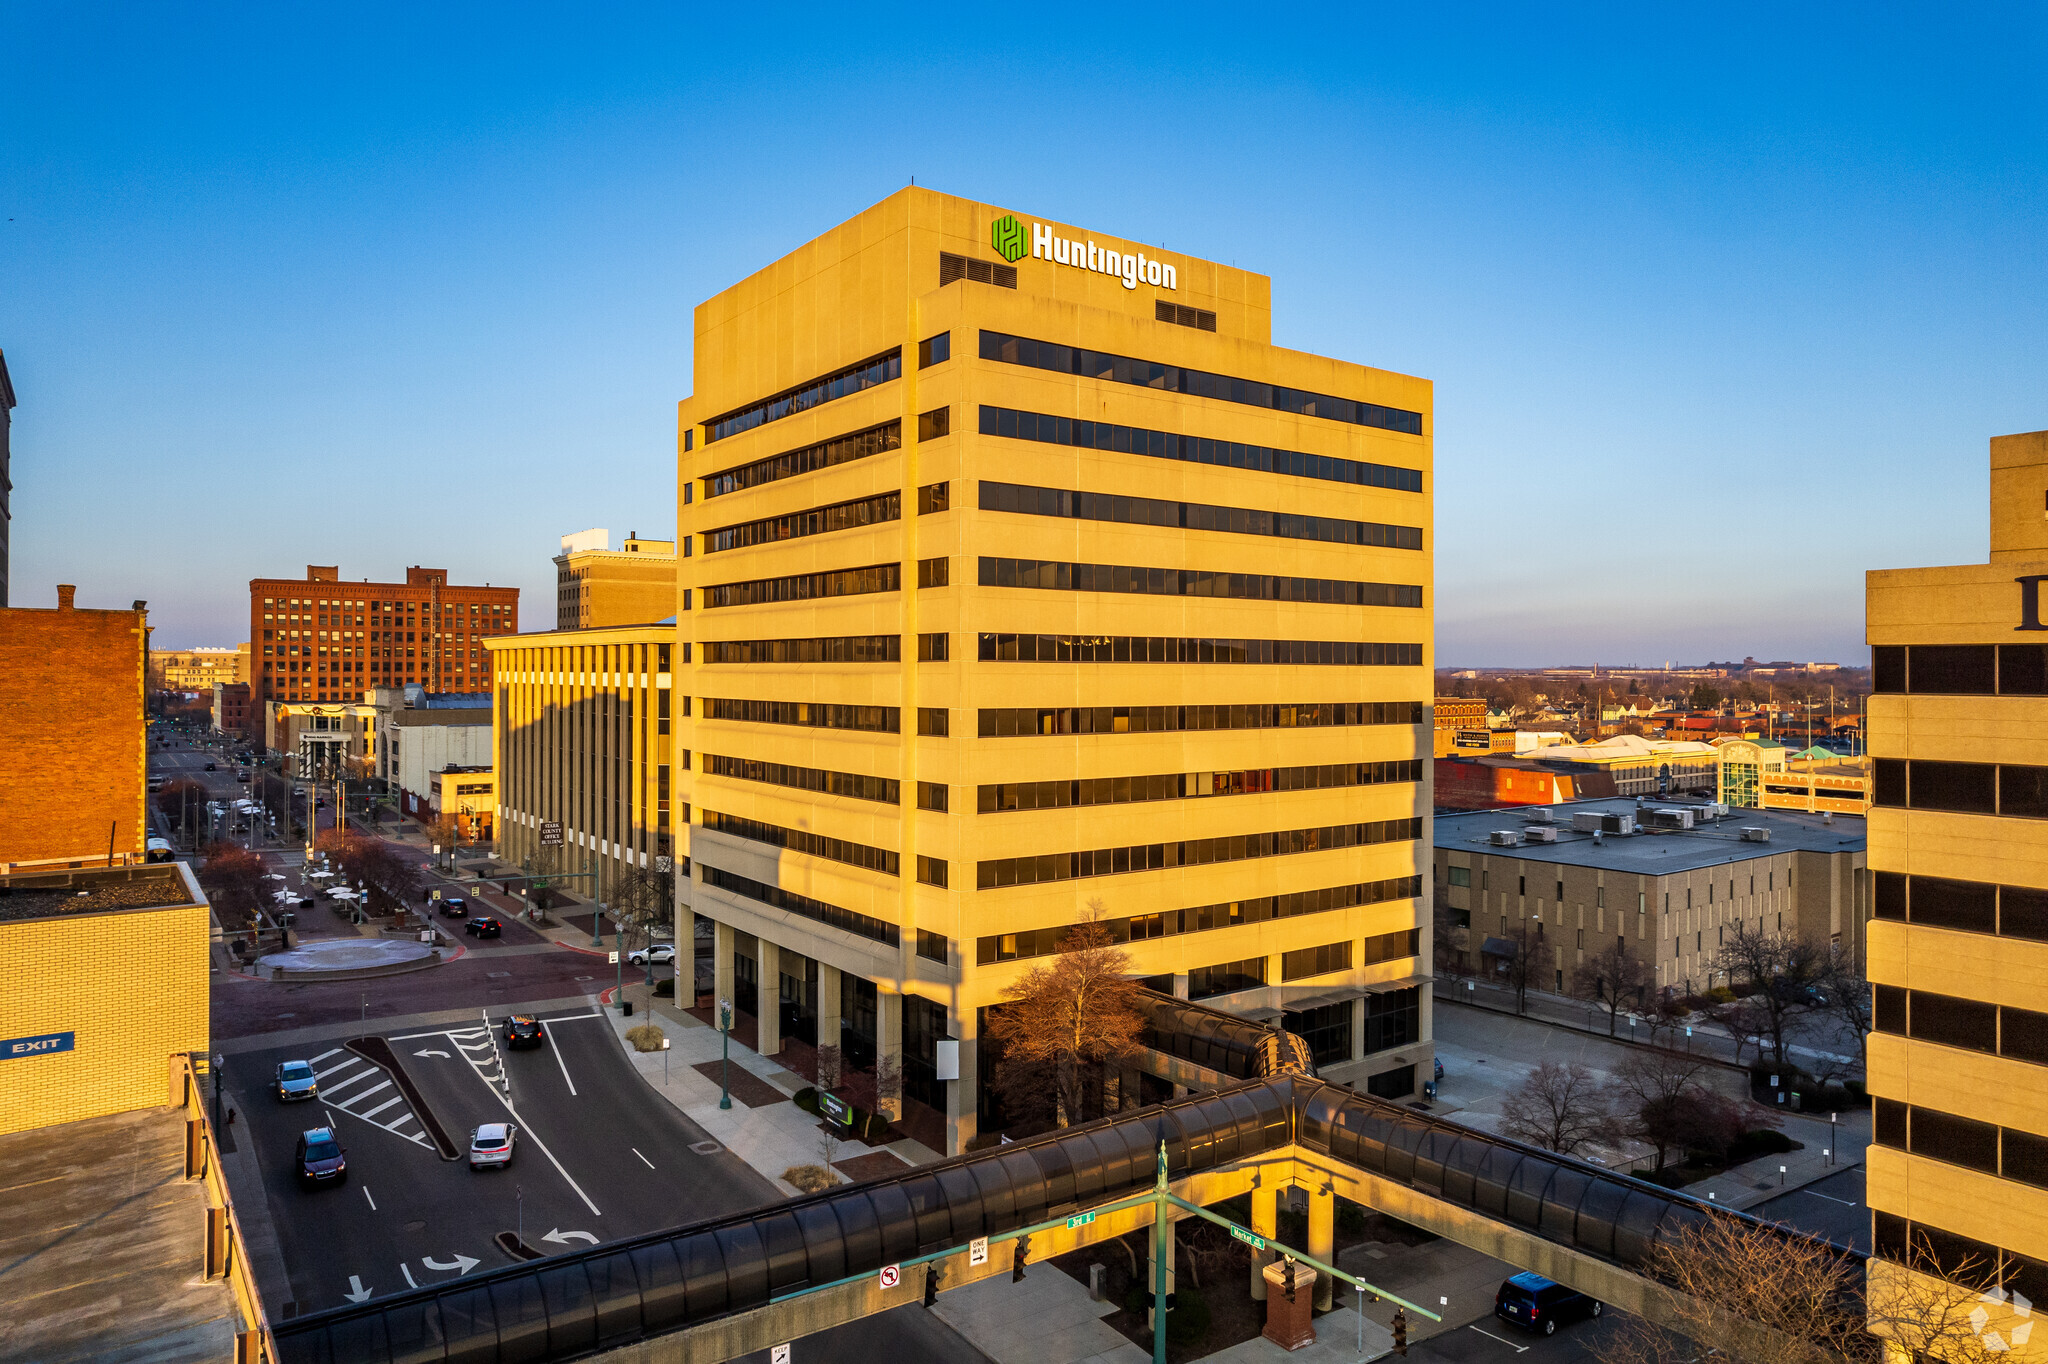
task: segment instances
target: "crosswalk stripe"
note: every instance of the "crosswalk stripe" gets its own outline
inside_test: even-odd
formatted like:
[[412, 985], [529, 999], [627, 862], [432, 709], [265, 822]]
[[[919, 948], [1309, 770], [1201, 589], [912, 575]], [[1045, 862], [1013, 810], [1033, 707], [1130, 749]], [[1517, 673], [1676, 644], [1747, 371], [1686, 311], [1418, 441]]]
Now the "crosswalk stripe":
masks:
[[375, 1068], [367, 1068], [362, 1071], [326, 1087], [325, 1092], [329, 1094], [335, 1093], [342, 1089], [376, 1077], [382, 1072]]
[[324, 1081], [328, 1076], [336, 1074], [361, 1063], [358, 1058], [351, 1058], [325, 1070], [316, 1073], [316, 1080]]
[[392, 1098], [374, 1108], [363, 1111], [358, 1115], [366, 1119], [373, 1119], [378, 1114], [402, 1102], [402, 1096], [393, 1096]]
[[335, 1048], [312, 1058], [310, 1064], [316, 1064], [336, 1055], [342, 1054], [342, 1048]]
[[387, 1080], [378, 1085], [354, 1095], [348, 1101], [334, 1105], [348, 1111], [357, 1112], [349, 1105], [360, 1102], [368, 1097], [391, 1087], [391, 1082]]

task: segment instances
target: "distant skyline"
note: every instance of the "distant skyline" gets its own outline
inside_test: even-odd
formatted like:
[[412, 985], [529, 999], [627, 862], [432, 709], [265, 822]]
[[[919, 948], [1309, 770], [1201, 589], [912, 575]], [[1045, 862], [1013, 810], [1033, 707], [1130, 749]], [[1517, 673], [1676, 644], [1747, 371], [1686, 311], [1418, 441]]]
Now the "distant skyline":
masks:
[[520, 588], [526, 627], [551, 626], [557, 538], [589, 526], [673, 535], [676, 402], [689, 393], [694, 305], [909, 181], [1269, 273], [1276, 343], [1426, 377], [1435, 383], [1437, 666], [1561, 666], [1575, 660], [1774, 657], [1862, 664], [1862, 570], [1983, 560], [1989, 437], [2048, 425], [2048, 130], [2037, 102], [2048, 24], [2038, 7], [1800, 9], [1303, 11], [1247, 25], [1241, 8], [1184, 7], [1094, 38], [1006, 10], [742, 11], [488, 7], [37, 6], [0, 0], [0, 341], [15, 382], [12, 604], [50, 606], [59, 580], [94, 607], [147, 599], [161, 647], [241, 643], [248, 580], [337, 563], [344, 578], [400, 579], [409, 564]]

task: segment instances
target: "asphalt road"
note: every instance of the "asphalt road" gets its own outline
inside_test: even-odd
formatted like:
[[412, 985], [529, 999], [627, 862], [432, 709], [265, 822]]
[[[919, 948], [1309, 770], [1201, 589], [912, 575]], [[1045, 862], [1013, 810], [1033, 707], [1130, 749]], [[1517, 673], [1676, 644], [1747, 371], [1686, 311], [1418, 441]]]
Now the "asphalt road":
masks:
[[1781, 1222], [1867, 1254], [1870, 1250], [1870, 1213], [1865, 1201], [1865, 1169], [1857, 1165], [1749, 1209], [1753, 1215]]
[[1614, 1313], [1602, 1319], [1580, 1321], [1563, 1328], [1554, 1336], [1543, 1337], [1512, 1327], [1492, 1317], [1410, 1346], [1409, 1359], [1456, 1361], [1460, 1364], [1548, 1364], [1552, 1361], [1594, 1361], [1596, 1344], [1621, 1328]]

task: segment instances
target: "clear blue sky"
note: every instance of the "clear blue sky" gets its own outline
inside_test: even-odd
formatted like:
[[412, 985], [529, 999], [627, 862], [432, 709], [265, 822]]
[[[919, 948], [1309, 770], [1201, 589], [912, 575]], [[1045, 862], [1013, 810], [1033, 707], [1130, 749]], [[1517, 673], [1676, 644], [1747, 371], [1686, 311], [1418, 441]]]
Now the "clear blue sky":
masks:
[[1988, 436], [2048, 426], [2048, 126], [2040, 91], [2048, 34], [2039, 6], [1508, 7], [1454, 12], [1052, 5], [741, 7], [510, 7], [0, 3], [0, 336], [16, 383], [14, 603], [40, 606], [67, 580], [90, 606], [147, 598], [164, 644], [234, 644], [244, 636], [247, 579], [320, 562], [381, 580], [417, 562], [520, 588], [529, 625], [551, 626], [555, 538], [593, 524], [663, 536], [673, 529], [674, 401], [689, 392], [692, 306], [909, 180], [1270, 273], [1277, 341], [1435, 380], [1439, 661], [1444, 665], [1756, 656], [1860, 660], [1862, 569], [1981, 559]]

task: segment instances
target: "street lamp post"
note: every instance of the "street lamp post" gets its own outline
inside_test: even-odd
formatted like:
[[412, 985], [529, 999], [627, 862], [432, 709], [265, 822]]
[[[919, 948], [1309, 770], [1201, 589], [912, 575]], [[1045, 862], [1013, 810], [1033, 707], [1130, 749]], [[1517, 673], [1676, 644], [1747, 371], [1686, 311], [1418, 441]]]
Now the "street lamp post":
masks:
[[721, 999], [719, 1003], [720, 1030], [722, 1035], [721, 1096], [719, 1107], [723, 1110], [729, 1110], [731, 1106], [728, 1080], [729, 1076], [729, 1045], [732, 1016], [731, 1000]]

